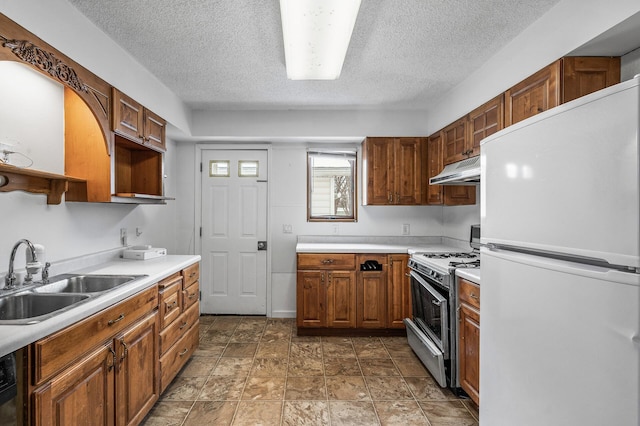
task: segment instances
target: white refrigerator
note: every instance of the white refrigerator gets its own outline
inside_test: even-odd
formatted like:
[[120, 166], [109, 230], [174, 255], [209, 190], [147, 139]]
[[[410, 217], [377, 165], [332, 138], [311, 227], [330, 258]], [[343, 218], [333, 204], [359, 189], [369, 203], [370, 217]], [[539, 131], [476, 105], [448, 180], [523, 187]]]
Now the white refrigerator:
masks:
[[640, 75], [630, 80], [567, 103], [509, 127], [485, 139], [481, 146], [481, 262], [482, 267], [480, 341], [480, 424], [486, 426], [574, 426], [597, 425], [640, 426], [640, 104]]

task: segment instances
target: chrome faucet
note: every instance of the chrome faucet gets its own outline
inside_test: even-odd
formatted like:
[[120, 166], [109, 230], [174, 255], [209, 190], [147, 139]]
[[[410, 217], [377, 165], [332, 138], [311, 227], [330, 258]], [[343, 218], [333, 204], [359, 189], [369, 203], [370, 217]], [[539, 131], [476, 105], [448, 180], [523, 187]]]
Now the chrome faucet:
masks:
[[38, 262], [34, 245], [27, 239], [20, 239], [14, 246], [11, 253], [8, 272], [5, 278], [5, 288], [9, 289], [14, 288], [18, 285], [16, 282], [17, 278], [14, 272], [14, 265], [15, 257], [18, 247], [23, 243], [27, 245], [31, 256], [32, 262], [27, 264], [27, 275], [25, 279], [26, 282], [31, 281], [32, 277], [33, 270], [35, 269], [35, 274], [39, 268], [40, 270], [40, 265]]

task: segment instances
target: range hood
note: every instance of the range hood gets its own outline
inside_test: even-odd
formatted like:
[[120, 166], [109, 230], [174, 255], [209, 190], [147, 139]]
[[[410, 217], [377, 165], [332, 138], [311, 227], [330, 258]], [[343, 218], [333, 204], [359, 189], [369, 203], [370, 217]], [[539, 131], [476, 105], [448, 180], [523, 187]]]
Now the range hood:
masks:
[[480, 182], [480, 156], [476, 156], [445, 166], [441, 173], [429, 179], [429, 183], [433, 185], [441, 184], [442, 185], [478, 185]]

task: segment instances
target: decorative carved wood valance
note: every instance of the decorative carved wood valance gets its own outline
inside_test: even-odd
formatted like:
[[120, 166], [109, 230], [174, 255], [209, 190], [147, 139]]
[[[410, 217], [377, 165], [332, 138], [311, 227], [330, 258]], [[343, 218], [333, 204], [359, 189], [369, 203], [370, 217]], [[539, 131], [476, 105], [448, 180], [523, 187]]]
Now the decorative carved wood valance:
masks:
[[108, 154], [113, 143], [113, 136], [110, 125], [110, 101], [111, 86], [106, 82], [62, 53], [16, 23], [0, 13], [0, 60], [10, 60], [22, 63], [58, 82], [68, 87], [80, 96], [92, 112], [100, 126]]
[[9, 40], [0, 33], [0, 41], [2, 41], [2, 46], [8, 48], [20, 59], [44, 71], [64, 84], [78, 91], [89, 92], [88, 87], [82, 82], [73, 68], [57, 58], [53, 53], [44, 50], [30, 42], [25, 40]]

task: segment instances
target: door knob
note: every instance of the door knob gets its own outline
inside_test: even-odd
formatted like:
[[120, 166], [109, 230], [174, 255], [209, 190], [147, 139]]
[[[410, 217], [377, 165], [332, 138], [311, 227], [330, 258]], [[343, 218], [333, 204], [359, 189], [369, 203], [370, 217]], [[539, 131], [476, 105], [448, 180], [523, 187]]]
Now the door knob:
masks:
[[257, 246], [258, 251], [268, 250], [267, 249], [267, 241], [258, 241]]

